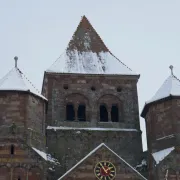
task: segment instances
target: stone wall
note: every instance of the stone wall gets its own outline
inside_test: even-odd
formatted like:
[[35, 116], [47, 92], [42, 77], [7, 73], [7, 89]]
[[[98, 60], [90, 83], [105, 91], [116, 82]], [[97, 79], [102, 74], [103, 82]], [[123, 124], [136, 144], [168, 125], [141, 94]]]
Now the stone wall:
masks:
[[[11, 179], [13, 180], [18, 179], [19, 174], [22, 179], [32, 179], [34, 180], [45, 179], [44, 174], [47, 171], [44, 169], [45, 165], [44, 161], [32, 150], [31, 146], [37, 148], [41, 150], [45, 150], [45, 105], [45, 101], [36, 96], [33, 95], [28, 92], [6, 91], [0, 91], [0, 178], [3, 180], [7, 180]], [[15, 150], [14, 153], [16, 154], [11, 154], [11, 146], [13, 146]]]
[[13, 179], [11, 180], [16, 180], [19, 178], [21, 180], [25, 179], [30, 180], [45, 180], [46, 176], [45, 172], [45, 163], [39, 155], [35, 155], [37, 154], [29, 147], [27, 145], [21, 144], [20, 145], [18, 141], [15, 142], [11, 141], [13, 143], [14, 147], [14, 154], [11, 154], [11, 143], [4, 142], [3, 143], [1, 139], [0, 150], [0, 179], [4, 180], [8, 180]]
[[[82, 102], [86, 105], [87, 122], [85, 123], [73, 124], [72, 122], [71, 126], [75, 125], [80, 127], [85, 125], [90, 126], [101, 126], [101, 124], [98, 124], [99, 120], [99, 104], [104, 103], [108, 109], [109, 115], [109, 122], [110, 120], [110, 109], [113, 104], [118, 104], [119, 112], [119, 127], [135, 128], [139, 129], [139, 112], [138, 108], [137, 85], [137, 76], [133, 77], [127, 76], [111, 76], [71, 75], [45, 74], [45, 78], [44, 82], [43, 91], [44, 95], [48, 98], [48, 104], [47, 125], [51, 125], [56, 126], [62, 125], [66, 126], [66, 109], [66, 104], [69, 102], [74, 103], [76, 113], [78, 105]], [[69, 125], [68, 121], [67, 125]]]
[[26, 113], [27, 95], [23, 93], [9, 92], [0, 92], [0, 126], [5, 126], [10, 125], [14, 122], [20, 126], [25, 126]]
[[106, 130], [102, 131], [94, 130], [65, 130], [61, 129], [56, 131], [52, 130], [47, 130], [47, 139], [48, 145], [47, 143], [49, 153], [53, 155], [54, 157], [58, 159], [61, 165], [54, 173], [54, 179], [58, 178], [83, 158], [91, 151], [103, 142], [106, 144], [131, 164], [131, 165], [136, 166], [141, 157], [142, 148], [140, 138], [141, 140], [141, 133], [134, 131], [111, 131]]

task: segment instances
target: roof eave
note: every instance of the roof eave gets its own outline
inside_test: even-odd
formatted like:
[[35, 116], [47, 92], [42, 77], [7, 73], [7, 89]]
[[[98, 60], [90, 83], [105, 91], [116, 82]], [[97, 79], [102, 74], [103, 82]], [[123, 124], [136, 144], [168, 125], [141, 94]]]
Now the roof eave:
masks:
[[175, 95], [171, 95], [170, 93], [170, 95], [161, 99], [160, 99], [147, 103], [146, 102], [143, 108], [141, 113], [141, 117], [145, 118], [145, 117], [150, 106], [154, 104], [163, 102], [164, 101], [170, 100], [175, 98], [178, 99], [176, 98], [180, 99], [180, 96]]
[[16, 92], [21, 93], [30, 94], [43, 100], [47, 102], [49, 101], [44, 97], [42, 97], [34, 93], [29, 90], [12, 90], [6, 89], [8, 90], [4, 89], [2, 90], [0, 90], [0, 92]]
[[45, 74], [47, 74], [54, 75], [52, 74], [59, 75], [72, 75], [79, 76], [80, 75], [85, 76], [83, 75], [90, 76], [121, 76], [126, 77], [124, 76], [138, 79], [140, 78], [140, 74], [93, 74], [79, 73], [74, 73], [60, 72], [46, 71], [45, 70]]

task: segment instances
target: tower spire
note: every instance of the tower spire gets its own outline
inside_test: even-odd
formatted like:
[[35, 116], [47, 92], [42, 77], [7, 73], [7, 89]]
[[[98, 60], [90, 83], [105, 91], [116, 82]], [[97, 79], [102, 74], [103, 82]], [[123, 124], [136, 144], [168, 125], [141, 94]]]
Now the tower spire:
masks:
[[171, 75], [175, 75], [173, 73], [173, 67], [174, 69], [173, 65], [170, 65], [169, 67], [171, 71]]
[[15, 62], [15, 66], [17, 69], [17, 65], [18, 57], [17, 56], [14, 57]]

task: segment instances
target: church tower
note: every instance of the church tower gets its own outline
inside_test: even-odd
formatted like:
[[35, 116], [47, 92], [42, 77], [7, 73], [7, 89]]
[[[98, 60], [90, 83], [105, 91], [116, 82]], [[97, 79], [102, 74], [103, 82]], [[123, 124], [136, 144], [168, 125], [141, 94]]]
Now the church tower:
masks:
[[149, 179], [152, 180], [156, 179], [158, 180], [167, 178], [168, 179], [179, 178], [179, 166], [178, 166], [180, 158], [179, 154], [180, 136], [179, 137], [180, 131], [179, 119], [180, 115], [180, 80], [174, 75], [173, 70], [173, 66], [170, 66], [171, 71], [171, 75], [167, 78], [159, 89], [156, 93], [150, 100], [146, 102], [141, 115], [145, 119], [146, 123], [147, 139], [149, 158]]
[[0, 81], [0, 179], [5, 180], [46, 180], [45, 167], [45, 159], [41, 156], [45, 155], [45, 112], [47, 100], [44, 96], [42, 96], [17, 66], [17, 62], [18, 58], [14, 57], [15, 65]]
[[59, 160], [62, 167], [52, 172], [51, 177], [60, 177], [92, 150], [100, 144], [105, 143], [118, 154], [134, 167], [141, 158], [142, 149], [141, 134], [139, 123], [139, 113], [138, 104], [137, 83], [140, 76], [129, 68], [120, 60], [114, 56], [104, 43], [93, 27], [85, 16], [83, 16], [77, 28], [64, 53], [56, 60], [52, 66], [45, 71], [43, 84], [42, 93], [48, 100], [48, 108], [46, 121], [47, 129], [47, 140], [48, 152], [52, 154]]

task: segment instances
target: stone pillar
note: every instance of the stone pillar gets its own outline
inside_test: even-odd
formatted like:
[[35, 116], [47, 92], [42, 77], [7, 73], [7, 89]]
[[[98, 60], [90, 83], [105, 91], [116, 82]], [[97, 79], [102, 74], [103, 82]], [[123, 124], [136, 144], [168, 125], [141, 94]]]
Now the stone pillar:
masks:
[[78, 104], [75, 104], [74, 108], [75, 114], [75, 121], [78, 121]]
[[111, 119], [111, 107], [108, 106], [107, 108], [108, 114], [108, 122], [112, 122]]

